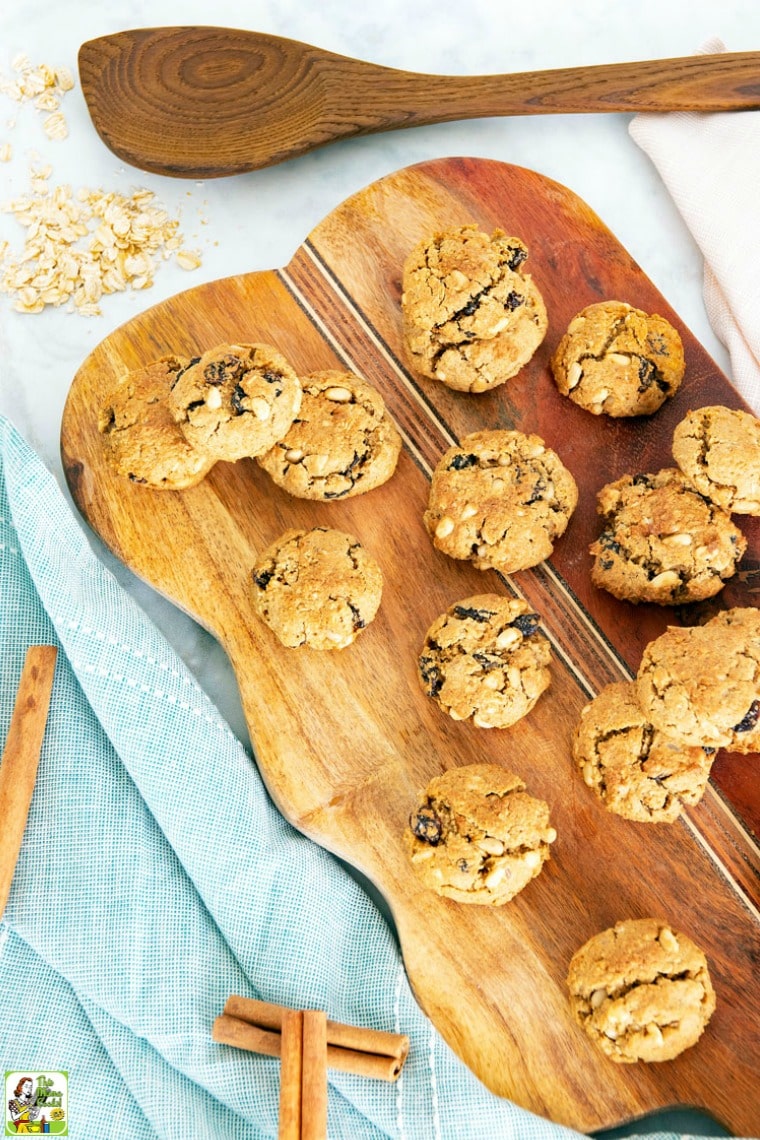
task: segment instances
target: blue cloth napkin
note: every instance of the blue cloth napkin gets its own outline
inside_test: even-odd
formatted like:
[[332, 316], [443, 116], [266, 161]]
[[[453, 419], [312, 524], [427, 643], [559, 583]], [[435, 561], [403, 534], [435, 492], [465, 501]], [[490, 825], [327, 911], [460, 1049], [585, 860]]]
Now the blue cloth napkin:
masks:
[[7, 1070], [68, 1071], [69, 1135], [80, 1138], [209, 1140], [277, 1137], [279, 1062], [214, 1043], [209, 1032], [229, 993], [237, 993], [300, 1008], [324, 1008], [336, 1020], [410, 1035], [411, 1049], [401, 1079], [394, 1085], [330, 1072], [329, 1109], [330, 1140], [485, 1140], [562, 1140], [575, 1135], [492, 1095], [455, 1056], [415, 1004], [393, 936], [374, 904], [334, 858], [291, 828], [271, 804], [254, 763], [172, 650], [96, 557], [54, 479], [10, 423], [0, 420], [0, 739], [5, 740], [26, 650], [33, 642], [59, 645], [50, 714], [25, 838], [0, 933], [0, 1054]]

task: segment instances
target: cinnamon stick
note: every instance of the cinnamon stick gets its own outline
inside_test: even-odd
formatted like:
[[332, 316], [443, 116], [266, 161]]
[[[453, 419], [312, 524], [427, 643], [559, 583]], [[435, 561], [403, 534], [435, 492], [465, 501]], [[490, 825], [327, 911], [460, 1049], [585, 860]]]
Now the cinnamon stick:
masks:
[[[212, 1037], [214, 1041], [260, 1054], [275, 1057], [281, 1057], [281, 1032], [265, 1029], [224, 1013], [215, 1019], [212, 1029]], [[394, 1057], [346, 1049], [328, 1044], [326, 1052], [327, 1068], [364, 1077], [394, 1082], [400, 1074], [405, 1056], [400, 1060]]]
[[283, 1018], [281, 1044], [280, 1087], [278, 1129], [278, 1140], [301, 1140], [302, 1136], [303, 1105], [302, 1098], [303, 1070], [303, 1013], [295, 1010], [287, 1010]]
[[218, 1043], [225, 1044], [263, 1055], [280, 1058], [282, 1047], [281, 1033], [264, 1030], [241, 1020], [227, 1015], [221, 1015], [215, 1019], [212, 1029], [212, 1039]]
[[41, 748], [47, 721], [57, 651], [56, 647], [41, 645], [28, 648], [19, 684], [14, 708], [0, 766], [0, 873], [0, 916], [5, 909], [17, 863], [37, 775]]
[[[328, 1050], [328, 1068], [343, 1068], [330, 1063], [330, 1045], [351, 1052], [392, 1059], [396, 1064], [389, 1066], [375, 1066], [383, 1070], [372, 1074], [386, 1080], [395, 1080], [399, 1076], [409, 1050], [409, 1036], [339, 1023], [328, 1019], [326, 1023]], [[283, 1012], [286, 1007], [232, 994], [225, 1004], [223, 1013], [264, 1029], [279, 1032], [281, 1028]], [[371, 1075], [364, 1070], [360, 1075]], [[355, 1071], [346, 1067], [343, 1071]]]
[[[303, 1011], [303, 1055], [301, 1097], [301, 1140], [325, 1140], [327, 1133], [327, 1059], [326, 1016], [324, 1012], [316, 1010]], [[285, 1015], [284, 1024], [289, 1016]]]

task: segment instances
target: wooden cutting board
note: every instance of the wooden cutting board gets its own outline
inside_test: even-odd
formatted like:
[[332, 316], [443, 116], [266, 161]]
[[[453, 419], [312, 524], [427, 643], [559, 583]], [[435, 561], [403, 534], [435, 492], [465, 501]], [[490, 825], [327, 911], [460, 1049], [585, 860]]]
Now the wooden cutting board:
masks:
[[[347, 200], [315, 229], [285, 269], [253, 273], [205, 284], [161, 303], [116, 330], [88, 357], [74, 379], [62, 419], [62, 454], [71, 492], [88, 523], [125, 564], [216, 635], [232, 660], [261, 773], [278, 807], [297, 828], [368, 875], [391, 905], [414, 994], [450, 1044], [492, 1090], [543, 1116], [585, 1132], [621, 1123], [663, 1106], [701, 1105], [738, 1135], [760, 1135], [760, 871], [758, 758], [720, 756], [704, 801], [674, 825], [639, 825], [606, 812], [574, 771], [568, 741], [581, 707], [604, 683], [634, 675], [644, 645], [674, 621], [694, 622], [696, 614], [622, 603], [591, 587], [588, 545], [596, 535], [595, 492], [621, 474], [669, 466], [673, 427], [689, 408], [710, 403], [743, 406], [728, 381], [620, 244], [586, 205], [567, 189], [527, 170], [487, 160], [452, 158], [421, 164], [390, 175]], [[190, 356], [223, 341], [266, 341], [280, 348], [300, 374], [327, 368], [353, 368], [381, 390], [405, 438], [395, 477], [366, 496], [325, 504], [295, 500], [274, 486], [253, 461], [217, 465], [200, 486], [181, 493], [154, 492], [113, 475], [104, 466], [97, 429], [98, 403], [117, 376], [170, 351]], [[402, 261], [416, 241], [438, 229], [470, 222], [522, 236], [531, 251], [527, 266], [545, 297], [551, 323], [545, 343], [519, 377], [487, 395], [457, 394], [410, 372], [401, 340], [400, 283]], [[541, 435], [577, 476], [580, 504], [551, 561], [507, 580], [435, 552], [421, 523], [431, 469], [450, 442], [483, 427], [516, 428]], [[624, 917], [662, 916], [705, 948], [717, 992], [718, 1008], [701, 1042], [670, 1063], [618, 1066], [597, 1052], [569, 1017], [565, 981], [569, 959], [587, 938]], [[400, 838], [418, 790], [445, 767], [486, 760], [518, 771], [532, 792], [548, 801], [559, 836], [544, 872], [508, 905], [493, 910], [456, 904], [420, 889], [407, 865]], [[417, 684], [416, 660], [427, 627], [452, 602], [487, 590], [521, 593], [539, 613], [555, 648], [551, 687], [527, 719], [508, 730], [483, 730], [445, 717]], [[284, 649], [252, 611], [248, 577], [257, 554], [287, 527], [332, 526], [356, 534], [381, 565], [386, 582], [379, 616], [351, 647], [336, 654]], [[587, 303], [613, 297], [665, 316], [682, 331], [688, 368], [682, 392], [653, 418], [626, 422], [588, 415], [556, 393], [547, 360], [572, 316]], [[711, 606], [753, 604], [760, 590], [760, 526], [742, 519], [749, 546], [739, 574]]]

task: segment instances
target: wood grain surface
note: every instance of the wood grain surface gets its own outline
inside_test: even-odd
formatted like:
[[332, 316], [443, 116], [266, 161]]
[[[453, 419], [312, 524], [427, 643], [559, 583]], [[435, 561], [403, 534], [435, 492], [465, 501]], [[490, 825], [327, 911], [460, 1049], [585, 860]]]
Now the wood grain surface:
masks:
[[78, 59], [81, 84], [95, 128], [107, 146], [128, 163], [161, 174], [198, 178], [214, 177], [273, 165], [336, 139], [428, 123], [487, 116], [593, 112], [687, 110], [718, 111], [760, 107], [760, 52], [728, 53], [487, 76], [433, 76], [379, 66], [282, 37], [233, 28], [180, 26], [136, 29], [110, 34], [82, 44]]
[[[672, 825], [639, 825], [606, 812], [573, 769], [569, 738], [581, 706], [607, 682], [633, 676], [645, 644], [672, 622], [692, 622], [722, 606], [754, 604], [760, 588], [758, 520], [739, 520], [749, 544], [738, 575], [712, 603], [679, 611], [622, 603], [591, 586], [588, 546], [596, 535], [595, 492], [612, 477], [669, 466], [673, 427], [689, 408], [711, 403], [744, 406], [726, 378], [604, 224], [571, 191], [528, 170], [480, 159], [449, 158], [404, 169], [372, 185], [337, 208], [305, 241], [286, 268], [211, 282], [169, 299], [128, 322], [95, 348], [74, 378], [62, 421], [62, 454], [71, 491], [86, 520], [121, 560], [219, 638], [234, 667], [260, 770], [277, 805], [295, 826], [369, 876], [390, 903], [415, 995], [447, 1040], [490, 1088], [537, 1113], [585, 1132], [626, 1121], [663, 1106], [700, 1105], [740, 1136], [760, 1132], [760, 910], [758, 757], [718, 755], [711, 786], [701, 804]], [[190, 355], [224, 341], [260, 341], [276, 344], [301, 374], [330, 367], [354, 369], [381, 389], [405, 439], [399, 466], [390, 482], [364, 496], [330, 504], [296, 500], [274, 486], [253, 460], [218, 464], [200, 486], [184, 492], [155, 492], [113, 475], [105, 468], [97, 428], [98, 403], [119, 375], [168, 351]], [[416, 241], [441, 228], [471, 222], [519, 235], [531, 250], [527, 266], [543, 293], [551, 322], [545, 342], [520, 376], [488, 394], [455, 393], [411, 373], [401, 340], [400, 282], [403, 259]], [[580, 505], [550, 561], [508, 579], [449, 559], [434, 549], [421, 523], [432, 467], [449, 443], [484, 426], [536, 431], [557, 451], [580, 483]], [[570, 1018], [565, 983], [569, 958], [587, 938], [624, 917], [660, 916], [694, 938], [707, 954], [719, 1004], [699, 1045], [665, 1064], [616, 1065], [597, 1052]], [[509, 904], [493, 910], [457, 904], [420, 889], [406, 862], [400, 837], [419, 789], [443, 769], [485, 759], [518, 771], [531, 791], [549, 802], [558, 837], [543, 873]], [[520, 594], [538, 611], [554, 648], [551, 686], [528, 717], [508, 730], [483, 730], [448, 719], [422, 691], [416, 676], [416, 659], [428, 625], [454, 601], [489, 590]], [[287, 528], [321, 524], [353, 532], [381, 564], [385, 581], [381, 612], [351, 647], [336, 654], [284, 649], [252, 611], [249, 580], [256, 554]], [[651, 419], [622, 421], [588, 415], [557, 393], [547, 365], [552, 349], [579, 308], [603, 298], [621, 299], [672, 320], [684, 339], [688, 373], [679, 395]]]

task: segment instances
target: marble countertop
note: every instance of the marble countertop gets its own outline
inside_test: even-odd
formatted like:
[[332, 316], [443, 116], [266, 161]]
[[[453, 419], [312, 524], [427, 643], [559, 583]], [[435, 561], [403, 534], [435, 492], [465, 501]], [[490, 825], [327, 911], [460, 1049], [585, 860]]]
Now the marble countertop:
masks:
[[[628, 135], [630, 116], [618, 114], [481, 120], [424, 127], [344, 141], [264, 171], [199, 183], [150, 175], [120, 163], [95, 134], [78, 83], [61, 105], [70, 130], [66, 140], [49, 140], [42, 128], [42, 114], [30, 103], [19, 106], [0, 92], [0, 146], [11, 144], [11, 158], [0, 164], [0, 202], [26, 193], [32, 165], [51, 165], [50, 183], [131, 193], [137, 187], [149, 187], [181, 225], [186, 247], [200, 251], [202, 265], [189, 273], [170, 260], [161, 265], [152, 288], [104, 297], [101, 316], [86, 317], [62, 308], [31, 315], [15, 312], [9, 297], [0, 294], [0, 412], [11, 420], [42, 457], [68, 495], [61, 468], [59, 436], [62, 411], [71, 381], [81, 362], [108, 333], [140, 311], [188, 287], [236, 273], [284, 266], [311, 229], [343, 199], [381, 176], [413, 163], [441, 156], [466, 155], [498, 159], [533, 169], [570, 187], [602, 218], [716, 361], [730, 375], [727, 354], [710, 327], [702, 300], [702, 258], [653, 166]], [[641, 0], [635, 8], [602, 0], [541, 0], [525, 5], [505, 5], [493, 0], [468, 0], [468, 4], [423, 0], [387, 0], [376, 8], [349, 0], [324, 0], [319, 6], [299, 0], [217, 0], [212, 7], [197, 0], [68, 0], [25, 0], [24, 4], [5, 5], [0, 20], [0, 73], [11, 76], [11, 60], [22, 51], [33, 64], [66, 65], [76, 77], [77, 50], [82, 41], [124, 28], [165, 24], [217, 24], [271, 32], [386, 65], [435, 74], [492, 73], [692, 54], [708, 37], [719, 36], [729, 50], [760, 50], [760, 6], [750, 0], [731, 0], [720, 5], [703, 0]], [[170, 641], [243, 741], [249, 743], [233, 674], [220, 647], [192, 621], [138, 580], [90, 536], [99, 556]], [[0, 213], [0, 237], [19, 250], [23, 235], [15, 220]]]

